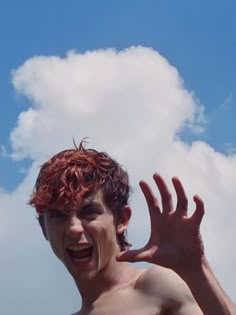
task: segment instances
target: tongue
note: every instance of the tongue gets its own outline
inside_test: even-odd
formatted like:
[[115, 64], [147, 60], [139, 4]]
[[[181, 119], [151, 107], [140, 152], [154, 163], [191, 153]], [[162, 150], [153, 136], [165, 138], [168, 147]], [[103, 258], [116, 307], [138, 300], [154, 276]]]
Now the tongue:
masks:
[[70, 251], [71, 256], [75, 258], [83, 258], [88, 257], [92, 255], [92, 248], [93, 247], [77, 251]]

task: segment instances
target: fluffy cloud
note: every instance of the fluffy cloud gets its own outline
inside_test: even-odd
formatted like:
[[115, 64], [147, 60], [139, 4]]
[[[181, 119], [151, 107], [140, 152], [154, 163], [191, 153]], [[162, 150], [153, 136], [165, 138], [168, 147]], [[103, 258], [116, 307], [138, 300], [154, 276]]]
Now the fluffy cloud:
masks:
[[[198, 119], [201, 119], [202, 109], [194, 100], [191, 94], [183, 88], [181, 80], [176, 69], [169, 64], [167, 60], [151, 49], [134, 47], [118, 53], [113, 50], [103, 50], [81, 54], [70, 52], [65, 58], [53, 57], [35, 57], [27, 61], [20, 68], [13, 72], [13, 83], [15, 88], [31, 100], [32, 107], [19, 115], [18, 127], [13, 130], [11, 137], [15, 156], [20, 158], [28, 156], [36, 159], [41, 153], [50, 150], [52, 141], [63, 148], [74, 136], [77, 140], [84, 136], [91, 137], [97, 141], [113, 147], [121, 142], [128, 147], [131, 139], [135, 142], [134, 131], [136, 137], [145, 143], [151, 139], [163, 142], [172, 141], [178, 131], [187, 124], [191, 124], [195, 128], [199, 128]], [[61, 141], [55, 141], [59, 135]]]
[[[170, 181], [171, 176], [178, 175], [183, 181], [190, 197], [196, 192], [203, 196], [206, 203], [206, 214], [202, 229], [209, 259], [224, 286], [234, 299], [232, 275], [236, 261], [236, 255], [231, 251], [234, 234], [233, 227], [236, 221], [236, 214], [234, 210], [234, 193], [233, 189], [236, 185], [236, 155], [224, 155], [216, 151], [206, 143], [199, 141], [188, 145], [181, 141], [181, 132], [184, 128], [190, 132], [203, 132], [205, 122], [204, 109], [193, 93], [186, 90], [177, 69], [170, 65], [166, 59], [157, 52], [149, 48], [133, 47], [123, 51], [107, 50], [90, 51], [83, 54], [69, 52], [64, 58], [39, 56], [29, 59], [20, 67], [13, 71], [12, 78], [15, 89], [29, 99], [30, 107], [19, 115], [17, 125], [12, 131], [10, 137], [12, 145], [12, 157], [16, 159], [32, 158], [32, 165], [24, 181], [11, 195], [0, 196], [8, 201], [8, 207], [19, 205], [23, 208], [32, 188], [38, 167], [45, 158], [59, 150], [72, 146], [73, 137], [78, 142], [84, 137], [90, 137], [89, 143], [96, 148], [107, 151], [128, 169], [134, 189], [132, 201], [134, 212], [129, 234], [134, 246], [142, 245], [149, 234], [149, 220], [144, 201], [136, 185], [140, 178], [150, 179], [153, 172], [158, 171]], [[26, 211], [22, 219], [22, 209], [12, 211], [10, 218], [18, 218], [12, 222], [13, 232], [5, 229], [1, 233], [4, 237], [12, 240], [20, 235], [24, 241], [24, 251], [17, 250], [17, 259], [11, 252], [11, 257], [22, 267], [22, 275], [14, 275], [22, 282], [24, 276], [31, 280], [27, 281], [28, 286], [33, 288], [35, 283], [39, 284], [42, 276], [47, 285], [43, 288], [42, 284], [30, 291], [30, 298], [36, 302], [35, 297], [40, 295], [41, 299], [48, 302], [48, 295], [53, 298], [57, 295], [57, 304], [51, 312], [61, 314], [67, 313], [62, 307], [66, 288], [73, 286], [64, 272], [61, 276], [61, 270], [51, 257], [36, 226], [32, 212]], [[34, 268], [24, 268], [24, 262], [28, 260], [27, 253], [34, 261]], [[71, 305], [77, 305], [76, 295], [66, 301]], [[137, 234], [137, 223], [143, 231], [143, 235]], [[48, 312], [48, 308], [40, 307], [39, 313]], [[50, 267], [55, 271], [49, 272]]]

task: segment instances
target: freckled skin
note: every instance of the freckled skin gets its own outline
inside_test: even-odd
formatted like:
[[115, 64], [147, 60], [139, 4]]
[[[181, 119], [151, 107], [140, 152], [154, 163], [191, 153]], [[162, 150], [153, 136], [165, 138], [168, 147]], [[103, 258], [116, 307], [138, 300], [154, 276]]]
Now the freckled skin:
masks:
[[[161, 195], [162, 203], [162, 212], [156, 198], [147, 183], [141, 180], [140, 185], [148, 206], [151, 223], [151, 234], [148, 242], [142, 249], [121, 252], [117, 239], [117, 235], [122, 233], [127, 227], [131, 214], [131, 210], [128, 206], [124, 207], [117, 223], [112, 212], [106, 205], [101, 190], [96, 191], [89, 200], [93, 210], [88, 212], [84, 211], [84, 205], [88, 200], [83, 200], [76, 210], [64, 209], [64, 211], [58, 210], [52, 215], [50, 211], [45, 211], [40, 223], [45, 236], [57, 257], [62, 261], [74, 279], [82, 299], [82, 308], [75, 315], [197, 315], [236, 315], [236, 309], [234, 304], [219, 285], [205, 259], [203, 245], [199, 230], [200, 225], [204, 212], [204, 204], [198, 196], [193, 197], [197, 207], [191, 217], [187, 217], [187, 199], [181, 183], [178, 178], [173, 178], [173, 183], [178, 199], [176, 209], [173, 210], [172, 199], [166, 184], [159, 174], [154, 174], [154, 179]], [[76, 244], [85, 243], [93, 246], [93, 252], [91, 260], [85, 265], [75, 263], [68, 253], [67, 248], [70, 243]], [[150, 268], [144, 269], [138, 268], [130, 263], [144, 261], [153, 264]]]

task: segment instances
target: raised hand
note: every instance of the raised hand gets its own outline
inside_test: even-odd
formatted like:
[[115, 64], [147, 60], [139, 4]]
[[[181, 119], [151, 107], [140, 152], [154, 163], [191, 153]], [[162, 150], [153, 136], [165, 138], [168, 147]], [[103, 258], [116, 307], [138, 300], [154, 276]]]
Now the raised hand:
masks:
[[172, 182], [176, 192], [177, 198], [176, 210], [173, 209], [172, 198], [165, 182], [159, 174], [155, 173], [153, 177], [161, 196], [162, 212], [157, 199], [148, 184], [141, 180], [140, 186], [146, 200], [150, 214], [151, 226], [151, 234], [148, 242], [143, 248], [136, 250], [130, 250], [120, 253], [117, 259], [120, 261], [127, 261], [132, 262], [145, 261], [163, 266], [171, 269], [179, 273], [185, 270], [195, 270], [201, 265], [201, 261], [204, 255], [203, 245], [200, 233], [200, 225], [204, 212], [204, 205], [202, 200], [196, 194], [193, 198], [196, 205], [194, 213], [189, 218], [187, 215], [188, 201], [184, 190], [180, 180], [176, 177], [172, 178]]

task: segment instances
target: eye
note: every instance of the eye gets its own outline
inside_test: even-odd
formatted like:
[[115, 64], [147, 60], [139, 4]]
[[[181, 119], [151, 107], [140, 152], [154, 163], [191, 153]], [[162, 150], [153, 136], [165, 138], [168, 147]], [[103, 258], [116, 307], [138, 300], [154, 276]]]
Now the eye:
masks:
[[92, 220], [96, 218], [98, 214], [99, 214], [97, 209], [93, 207], [89, 207], [82, 209], [81, 213], [82, 217], [86, 218], [84, 219]]
[[67, 218], [67, 214], [61, 211], [57, 210], [49, 210], [47, 214], [50, 219], [65, 219]]

